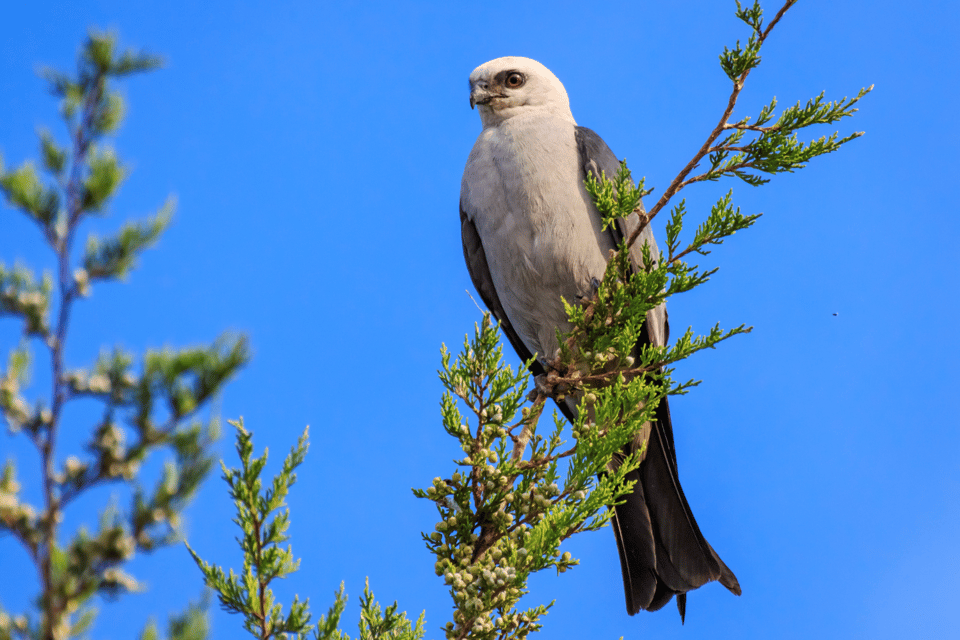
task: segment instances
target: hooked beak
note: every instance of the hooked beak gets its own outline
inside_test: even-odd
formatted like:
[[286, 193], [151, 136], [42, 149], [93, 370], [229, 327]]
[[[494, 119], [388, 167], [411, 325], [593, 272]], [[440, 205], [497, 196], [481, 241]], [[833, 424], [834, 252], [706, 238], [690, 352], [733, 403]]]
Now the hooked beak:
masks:
[[485, 105], [489, 103], [494, 97], [498, 97], [496, 93], [491, 92], [485, 84], [478, 84], [471, 86], [470, 102], [471, 110], [478, 104]]

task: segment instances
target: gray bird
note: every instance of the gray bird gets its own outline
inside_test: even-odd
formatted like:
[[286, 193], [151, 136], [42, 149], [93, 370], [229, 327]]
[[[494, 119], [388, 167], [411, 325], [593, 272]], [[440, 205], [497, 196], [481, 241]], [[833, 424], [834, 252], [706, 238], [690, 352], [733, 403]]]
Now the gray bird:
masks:
[[[476, 289], [523, 361], [538, 355], [530, 370], [535, 376], [545, 372], [542, 362], [557, 356], [556, 329], [570, 330], [560, 297], [571, 302], [594, 293], [594, 282], [602, 278], [610, 251], [639, 224], [636, 216], [621, 220], [615, 228], [602, 231], [600, 216], [583, 184], [588, 173], [615, 176], [620, 166], [615, 155], [594, 131], [576, 125], [563, 84], [545, 67], [530, 58], [504, 56], [477, 67], [470, 75], [470, 106], [478, 108], [483, 128], [469, 156], [462, 181], [460, 207], [464, 256]], [[657, 407], [656, 420], [643, 426], [631, 446], [634, 451], [647, 441], [647, 450], [639, 469], [627, 477], [637, 481], [624, 504], [616, 507], [612, 523], [620, 558], [628, 614], [662, 608], [675, 594], [682, 620], [685, 614], [686, 592], [716, 579], [738, 596], [741, 592], [737, 579], [702, 535], [679, 483], [669, 407], [665, 398]], [[663, 346], [668, 340], [668, 323], [664, 305], [647, 313], [645, 342]], [[649, 225], [630, 252], [635, 269], [642, 265], [641, 245], [646, 242], [655, 258], [660, 257]], [[574, 404], [558, 403], [567, 420], [574, 420]]]

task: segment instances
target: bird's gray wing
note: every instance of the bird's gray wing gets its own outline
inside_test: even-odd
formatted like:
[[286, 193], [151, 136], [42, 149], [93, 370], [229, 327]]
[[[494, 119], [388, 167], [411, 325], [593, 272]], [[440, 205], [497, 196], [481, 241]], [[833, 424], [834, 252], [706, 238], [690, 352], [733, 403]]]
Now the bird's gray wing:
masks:
[[[616, 510], [613, 525], [620, 554], [628, 614], [632, 615], [641, 609], [655, 610], [661, 608], [676, 594], [681, 616], [685, 615], [685, 593], [711, 580], [718, 580], [738, 596], [741, 592], [737, 580], [702, 535], [679, 482], [669, 406], [665, 397], [658, 406], [647, 444], [647, 450], [640, 468], [627, 477], [636, 481], [633, 492]], [[577, 126], [576, 139], [584, 180], [589, 172], [613, 178], [619, 170], [619, 161], [602, 139], [590, 129]], [[665, 345], [669, 337], [665, 306], [647, 313], [647, 331], [643, 332], [638, 347], [648, 344]], [[635, 270], [643, 268], [641, 244], [646, 240], [654, 257], [659, 257], [649, 225], [631, 249], [631, 261]], [[635, 216], [618, 222], [609, 232], [616, 247], [639, 223]]]
[[[577, 146], [584, 178], [590, 173], [598, 177], [603, 175], [612, 180], [619, 172], [620, 162], [603, 140], [593, 131], [585, 127], [576, 127]], [[665, 304], [648, 313], [648, 331], [650, 342], [662, 346], [669, 341], [669, 328]], [[643, 268], [642, 246], [647, 243], [655, 260], [659, 258], [659, 251], [651, 228], [648, 224], [630, 250], [631, 263], [635, 271]], [[617, 220], [615, 225], [607, 230], [616, 247], [640, 224], [637, 216], [631, 216], [627, 219], [623, 218]], [[642, 201], [638, 208], [644, 210]]]
[[[530, 360], [533, 355], [525, 345], [516, 332], [505, 312], [495, 289], [480, 236], [473, 221], [468, 217], [461, 203], [460, 212], [462, 239], [464, 256], [473, 284], [486, 306], [500, 323], [501, 330], [508, 338], [519, 357], [525, 362]], [[539, 361], [534, 360], [530, 367], [531, 373], [535, 376], [546, 373]]]

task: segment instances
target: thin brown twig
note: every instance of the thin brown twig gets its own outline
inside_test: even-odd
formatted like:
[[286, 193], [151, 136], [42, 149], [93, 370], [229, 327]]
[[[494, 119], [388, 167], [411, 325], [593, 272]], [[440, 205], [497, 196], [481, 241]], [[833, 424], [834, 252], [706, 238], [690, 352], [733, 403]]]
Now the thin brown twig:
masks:
[[[752, 69], [747, 69], [736, 79], [725, 110], [720, 120], [697, 153], [677, 175], [663, 193], [652, 209], [648, 212], [643, 211], [642, 204], [636, 211], [641, 222], [626, 241], [629, 250], [652, 220], [682, 188], [700, 180], [695, 179], [686, 180], [687, 176], [697, 167], [702, 159], [709, 154], [711, 148], [718, 137], [727, 127], [728, 120], [732, 114], [747, 77]], [[773, 28], [788, 10], [798, 0], [787, 0], [764, 31], [759, 37], [761, 45], [766, 40]]]
[[43, 636], [49, 640], [54, 640], [56, 628], [63, 613], [53, 599], [53, 580], [52, 557], [56, 542], [60, 508], [55, 466], [55, 454], [56, 438], [63, 407], [67, 399], [67, 391], [63, 376], [64, 345], [69, 323], [69, 317], [75, 290], [70, 277], [70, 252], [76, 228], [83, 211], [83, 204], [79, 195], [82, 186], [83, 170], [90, 142], [88, 133], [92, 127], [93, 111], [102, 94], [104, 83], [100, 80], [84, 102], [84, 108], [74, 136], [74, 155], [67, 192], [68, 200], [67, 204], [68, 212], [65, 232], [55, 245], [58, 261], [58, 280], [60, 299], [58, 318], [54, 341], [50, 346], [52, 373], [52, 397], [51, 418], [40, 451], [42, 461], [45, 507], [44, 520], [46, 524], [40, 572], [46, 612], [43, 622]]
[[675, 256], [672, 256], [668, 264], [672, 264], [679, 261], [686, 256], [694, 252], [701, 250], [703, 246], [715, 240], [720, 236], [713, 234], [705, 237], [703, 243], [696, 245], [692, 244]]
[[557, 460], [572, 456], [576, 452], [577, 446], [575, 445], [562, 453], [546, 456], [535, 461], [523, 461], [517, 465], [517, 470], [524, 470], [543, 466]]
[[[711, 174], [709, 173], [700, 174], [683, 182], [680, 187], [681, 189], [693, 183], [704, 181], [710, 179]], [[724, 172], [736, 171], [751, 168], [755, 168], [755, 162], [743, 162], [724, 169]]]
[[728, 151], [743, 152], [750, 151], [750, 145], [741, 146], [727, 145], [717, 145], [719, 146], [712, 147], [709, 151], [710, 153], [714, 153], [718, 151]]
[[772, 125], [767, 127], [737, 123], [731, 124], [729, 123], [724, 126], [725, 131], [726, 130], [734, 129], [739, 130], [753, 131], [763, 133], [767, 133], [780, 130], [782, 127], [778, 125]]
[[[476, 394], [480, 399], [480, 404], [474, 410], [477, 416], [477, 423], [476, 434], [473, 440], [473, 447], [469, 455], [472, 457], [476, 452], [477, 448], [481, 446], [484, 423], [484, 419], [481, 415], [486, 415], [487, 411], [484, 394], [487, 387], [482, 378], [475, 378], [474, 382], [478, 387]], [[471, 486], [471, 493], [473, 494], [474, 504], [478, 505], [482, 504], [482, 490], [479, 465], [473, 465], [470, 472]]]
[[557, 382], [563, 382], [571, 384], [598, 382], [603, 382], [621, 375], [628, 376], [639, 375], [645, 373], [649, 373], [657, 370], [664, 364], [669, 364], [665, 361], [654, 365], [624, 369], [616, 369], [616, 370], [583, 376], [577, 378], [569, 377], [563, 377], [557, 378]]
[[535, 399], [528, 415], [521, 423], [523, 426], [518, 436], [509, 435], [515, 444], [511, 454], [511, 460], [516, 461], [520, 459], [524, 452], [531, 436], [532, 432], [531, 425], [537, 423], [545, 405], [547, 395], [538, 389], [537, 395]]
[[271, 634], [267, 625], [266, 600], [266, 591], [267, 585], [260, 573], [260, 569], [263, 557], [263, 550], [262, 529], [263, 523], [259, 519], [257, 511], [256, 498], [254, 496], [251, 511], [251, 515], [254, 525], [257, 546], [256, 553], [256, 562], [258, 589], [258, 599], [260, 612], [256, 616], [259, 622], [261, 637], [262, 640], [267, 640]]
[[794, 5], [799, 0], [787, 0], [784, 5], [778, 12], [773, 19], [768, 25], [761, 37], [761, 42], [765, 41], [769, 34], [790, 7]]

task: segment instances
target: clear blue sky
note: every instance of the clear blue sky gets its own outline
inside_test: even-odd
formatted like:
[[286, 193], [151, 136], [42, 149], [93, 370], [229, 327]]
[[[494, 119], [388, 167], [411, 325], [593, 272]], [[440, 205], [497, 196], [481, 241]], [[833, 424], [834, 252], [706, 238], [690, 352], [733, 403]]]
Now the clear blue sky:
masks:
[[[101, 230], [154, 209], [172, 192], [180, 201], [174, 224], [125, 285], [101, 286], [76, 309], [68, 365], [87, 365], [103, 344], [135, 349], [206, 342], [227, 328], [249, 333], [256, 356], [217, 402], [224, 418], [241, 416], [277, 462], [309, 423], [312, 448], [291, 496], [293, 549], [303, 560], [300, 572], [279, 590], [308, 596], [319, 615], [342, 579], [351, 598], [345, 619], [352, 634], [365, 575], [379, 598], [416, 615], [425, 608], [431, 638], [449, 617], [449, 599], [418, 534], [433, 527], [434, 511], [409, 491], [451, 471], [458, 448], [440, 429], [436, 375], [441, 341], [457, 347], [480, 315], [464, 290], [471, 287], [461, 252], [457, 208], [461, 171], [480, 126], [468, 105], [467, 76], [476, 65], [505, 54], [538, 58], [566, 84], [577, 121], [595, 130], [660, 192], [697, 149], [722, 112], [730, 88], [716, 61], [722, 48], [747, 35], [728, 2], [486, 3], [280, 2], [36, 2], [5, 5], [0, 50], [0, 145], [8, 166], [36, 156], [35, 128], [46, 124], [59, 134], [55, 103], [33, 71], [41, 63], [69, 69], [88, 26], [114, 27], [125, 43], [164, 54], [168, 68], [123, 84], [130, 112], [117, 147], [134, 168], [107, 220], [88, 227]], [[820, 93], [837, 99], [875, 82], [876, 89], [841, 131], [866, 130], [863, 139], [759, 190], [739, 183], [699, 185], [687, 193], [692, 220], [730, 187], [745, 212], [766, 212], [760, 222], [703, 261], [722, 268], [709, 285], [670, 304], [672, 327], [751, 324], [755, 330], [685, 364], [679, 374], [706, 382], [673, 405], [681, 479], [704, 534], [741, 579], [742, 598], [713, 583], [690, 595], [685, 628], [673, 609], [626, 617], [613, 535], [605, 529], [569, 545], [583, 565], [562, 576], [542, 575], [532, 580], [533, 602], [558, 600], [541, 635], [546, 638], [855, 638], [948, 637], [959, 628], [960, 404], [957, 388], [957, 214], [958, 12], [954, 2], [837, 2], [802, 0], [776, 30], [736, 114], [752, 114], [774, 94], [784, 106]], [[103, 607], [94, 638], [132, 638], [148, 616], [179, 609], [202, 591], [200, 576], [182, 547], [135, 559], [133, 569], [151, 588]], [[222, 483], [213, 476], [188, 512], [188, 538], [201, 555], [238, 567], [231, 508]], [[25, 606], [37, 586], [23, 553], [10, 538], [0, 538], [0, 603], [15, 611]], [[33, 227], [9, 209], [0, 209], [0, 258], [49, 265]], [[20, 457], [26, 492], [37, 492], [36, 461], [20, 441], [3, 435], [0, 453]], [[240, 621], [213, 608], [216, 638], [241, 637]], [[66, 442], [77, 442], [93, 410], [78, 406]], [[13, 322], [0, 322], [0, 350], [17, 342]], [[229, 464], [236, 463], [229, 431], [219, 445]], [[69, 524], [95, 520], [81, 510], [67, 515]]]

